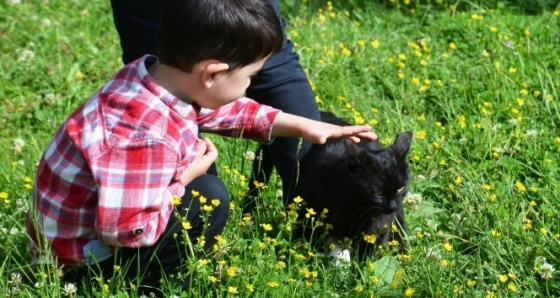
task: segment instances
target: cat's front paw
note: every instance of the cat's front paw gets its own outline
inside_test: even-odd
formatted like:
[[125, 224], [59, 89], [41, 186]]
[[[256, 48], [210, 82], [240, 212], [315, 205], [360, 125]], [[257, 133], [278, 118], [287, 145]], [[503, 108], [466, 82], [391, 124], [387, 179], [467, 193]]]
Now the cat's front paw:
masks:
[[327, 256], [333, 258], [334, 265], [338, 267], [339, 266], [349, 266], [350, 264], [351, 258], [350, 251], [347, 249], [343, 249], [338, 246], [331, 250], [330, 250]]

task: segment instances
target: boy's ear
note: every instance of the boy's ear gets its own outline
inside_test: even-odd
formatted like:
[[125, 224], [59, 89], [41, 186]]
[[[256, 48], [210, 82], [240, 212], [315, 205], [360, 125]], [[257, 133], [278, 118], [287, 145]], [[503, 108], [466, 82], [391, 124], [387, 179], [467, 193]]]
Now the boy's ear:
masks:
[[201, 69], [201, 80], [203, 85], [205, 89], [211, 88], [214, 82], [219, 75], [229, 70], [229, 65], [220, 61], [216, 60], [208, 60]]

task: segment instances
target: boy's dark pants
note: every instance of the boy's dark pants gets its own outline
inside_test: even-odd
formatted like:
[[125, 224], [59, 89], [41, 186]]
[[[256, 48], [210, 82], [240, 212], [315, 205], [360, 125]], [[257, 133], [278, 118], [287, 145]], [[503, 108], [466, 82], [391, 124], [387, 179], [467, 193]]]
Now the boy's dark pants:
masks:
[[[288, 113], [320, 121], [320, 116], [315, 99], [307, 78], [299, 62], [299, 55], [293, 51], [294, 44], [289, 40], [284, 38], [282, 51], [274, 54], [267, 60], [259, 74], [252, 81], [246, 93], [248, 97], [254, 99], [259, 102], [276, 108]], [[157, 55], [156, 33], [160, 10], [165, 0], [111, 0], [114, 22], [120, 38], [120, 42], [123, 52], [123, 62], [128, 63], [146, 54]], [[310, 143], [304, 141], [300, 147], [298, 146], [299, 140], [295, 138], [279, 138], [264, 148], [271, 157], [283, 184], [284, 199], [291, 200], [299, 191], [295, 189], [296, 179], [305, 175], [306, 166], [309, 162], [306, 158], [311, 147]], [[272, 5], [281, 21], [284, 30], [287, 25], [281, 17], [278, 0], [268, 0]], [[299, 173], [295, 170], [299, 168]]]
[[[160, 280], [163, 273], [168, 274], [176, 272], [187, 272], [186, 259], [189, 255], [187, 242], [183, 237], [183, 228], [181, 220], [173, 213], [163, 234], [153, 246], [137, 248], [118, 248], [115, 256], [103, 261], [96, 265], [80, 267], [66, 268], [64, 278], [64, 282], [74, 282], [79, 284], [83, 281], [89, 284], [93, 283], [89, 279], [99, 276], [100, 271], [105, 280], [115, 277], [114, 270], [115, 264], [119, 266], [126, 279], [138, 283], [137, 277], [139, 277], [140, 292], [147, 293], [153, 292], [157, 296], [161, 295], [160, 288]], [[192, 228], [187, 231], [191, 243], [197, 243], [197, 238], [204, 233], [205, 241], [205, 251], [209, 252], [216, 241], [215, 237], [221, 233], [228, 219], [230, 210], [229, 195], [223, 182], [216, 175], [202, 175], [185, 187], [185, 193], [181, 200], [181, 206], [175, 206], [181, 217], [185, 216], [191, 224]], [[202, 216], [206, 212], [201, 209], [199, 197], [193, 198], [192, 191], [195, 190], [208, 199], [205, 205], [211, 205], [214, 209], [210, 214], [208, 222], [204, 222]], [[212, 205], [211, 201], [217, 198], [220, 202], [219, 206]], [[188, 282], [179, 281], [184, 284], [184, 289], [188, 288]], [[184, 209], [188, 208], [188, 212]]]

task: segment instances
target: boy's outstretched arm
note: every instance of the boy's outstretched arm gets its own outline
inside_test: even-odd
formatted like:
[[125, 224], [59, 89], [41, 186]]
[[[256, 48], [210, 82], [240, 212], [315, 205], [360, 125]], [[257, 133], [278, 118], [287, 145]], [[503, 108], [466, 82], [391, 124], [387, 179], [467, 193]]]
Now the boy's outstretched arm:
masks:
[[272, 136], [291, 137], [301, 137], [313, 143], [324, 144], [328, 138], [347, 138], [358, 144], [359, 140], [371, 141], [376, 140], [377, 136], [371, 131], [371, 127], [366, 125], [340, 126], [312, 120], [302, 117], [286, 113], [279, 113], [276, 117], [273, 123]]

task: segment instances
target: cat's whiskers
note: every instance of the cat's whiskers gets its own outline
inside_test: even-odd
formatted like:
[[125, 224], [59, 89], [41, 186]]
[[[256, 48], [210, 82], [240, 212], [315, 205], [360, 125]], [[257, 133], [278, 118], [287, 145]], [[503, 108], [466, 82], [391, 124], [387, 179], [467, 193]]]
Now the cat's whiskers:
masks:
[[354, 227], [357, 223], [358, 224], [358, 228], [357, 230], [358, 232], [363, 230], [364, 225], [367, 225], [367, 222], [372, 220], [379, 213], [378, 210], [381, 209], [377, 206], [365, 206], [361, 211], [359, 216], [353, 221], [351, 226], [350, 227], [350, 231], [354, 231]]

